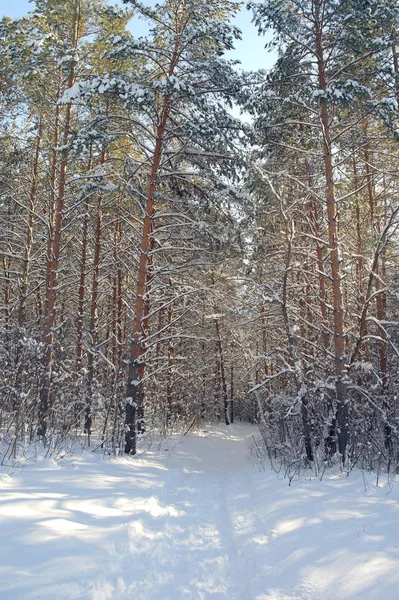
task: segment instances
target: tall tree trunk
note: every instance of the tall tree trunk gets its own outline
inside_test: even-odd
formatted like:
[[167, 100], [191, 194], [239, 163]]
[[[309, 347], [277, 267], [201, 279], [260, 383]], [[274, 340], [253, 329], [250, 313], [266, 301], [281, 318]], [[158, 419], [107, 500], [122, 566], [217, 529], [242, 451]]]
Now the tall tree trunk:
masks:
[[88, 352], [87, 369], [87, 383], [86, 398], [84, 431], [87, 435], [88, 439], [88, 444], [90, 447], [90, 440], [92, 429], [92, 408], [93, 384], [95, 373], [95, 357], [97, 353], [98, 335], [98, 306], [99, 284], [99, 273], [101, 250], [102, 222], [102, 197], [98, 196], [97, 209], [95, 236], [95, 242], [93, 264], [93, 272], [90, 309], [89, 331], [90, 347]]
[[[59, 276], [59, 268], [64, 210], [68, 161], [68, 150], [66, 149], [71, 131], [72, 106], [70, 102], [66, 105], [62, 139], [62, 147], [57, 190], [54, 206], [54, 219], [50, 213], [50, 225], [48, 251], [46, 270], [46, 293], [45, 320], [43, 340], [44, 344], [43, 371], [40, 394], [39, 411], [39, 424], [38, 433], [44, 440], [47, 432], [48, 420], [49, 398], [52, 375], [53, 362], [54, 356], [53, 352], [57, 317], [57, 299]], [[81, 17], [80, 10], [80, 0], [76, 1], [72, 37], [72, 46], [75, 51], [77, 47]], [[67, 88], [73, 87], [75, 75], [75, 63], [72, 59], [67, 82]], [[58, 112], [57, 110], [56, 119], [55, 137], [58, 137]], [[54, 161], [54, 184], [53, 189], [55, 189], [55, 173], [56, 165]]]
[[[362, 234], [361, 231], [361, 215], [359, 194], [355, 193], [355, 207], [356, 229], [356, 267], [355, 265], [358, 290], [358, 301], [359, 311], [361, 312], [365, 301], [364, 290], [364, 284], [363, 279], [364, 275]], [[355, 153], [353, 151], [353, 173], [355, 190], [360, 189], [360, 184], [356, 160]]]
[[150, 336], [150, 317], [151, 295], [151, 290], [153, 275], [153, 257], [152, 252], [154, 247], [153, 228], [153, 221], [151, 224], [151, 230], [149, 235], [150, 239], [148, 254], [147, 270], [145, 286], [144, 301], [142, 323], [142, 336], [143, 340], [142, 345], [142, 351], [140, 359], [141, 362], [139, 370], [139, 380], [137, 402], [137, 416], [136, 420], [137, 424], [137, 433], [141, 434], [145, 432], [144, 405], [144, 386], [143, 377], [145, 372], [146, 362], [146, 345], [145, 340]]
[[[386, 319], [386, 308], [387, 302], [385, 289], [386, 275], [386, 251], [384, 247], [380, 257], [380, 261], [376, 266], [375, 289], [377, 295], [376, 300], [376, 313], [377, 319], [380, 324], [379, 329], [379, 340], [378, 344], [379, 352], [379, 367], [381, 382], [382, 403], [385, 414], [384, 435], [384, 443], [389, 455], [388, 469], [390, 465], [393, 448], [392, 428], [389, 422], [389, 382], [388, 359], [388, 342], [386, 330], [384, 322]], [[386, 216], [386, 199], [384, 200], [383, 214], [376, 209], [376, 218], [375, 223], [377, 232], [380, 238], [382, 228], [385, 228], [387, 219]]]
[[[345, 381], [346, 369], [345, 342], [344, 319], [345, 315], [343, 301], [341, 269], [339, 253], [338, 224], [337, 204], [335, 197], [330, 125], [330, 119], [327, 100], [322, 99], [320, 103], [320, 117], [323, 133], [323, 153], [325, 184], [325, 191], [327, 206], [328, 229], [332, 285], [333, 303], [335, 362], [336, 391], [337, 405], [337, 428], [338, 448], [343, 464], [345, 461], [349, 435], [348, 415], [347, 386]], [[324, 53], [321, 23], [316, 21], [315, 36], [318, 70], [319, 90], [326, 90], [327, 86], [325, 72]], [[319, 5], [319, 0], [315, 3]]]
[[37, 197], [37, 184], [39, 165], [39, 160], [41, 148], [42, 128], [42, 116], [39, 120], [38, 133], [36, 139], [31, 185], [29, 197], [29, 202], [28, 217], [24, 253], [22, 280], [20, 291], [20, 296], [18, 310], [18, 327], [22, 330], [25, 320], [25, 313], [27, 296], [29, 281], [30, 259], [33, 240], [33, 230]]
[[323, 247], [320, 241], [320, 229], [318, 212], [316, 200], [311, 201], [310, 214], [310, 218], [312, 226], [312, 232], [316, 240], [316, 254], [319, 291], [320, 310], [322, 319], [323, 329], [323, 341], [324, 349], [328, 350], [330, 342], [329, 328], [328, 324], [327, 297], [326, 284], [325, 282], [326, 276], [324, 268], [323, 253]]
[[[76, 356], [76, 367], [78, 374], [81, 370], [83, 361], [83, 342], [84, 316], [86, 284], [87, 253], [88, 239], [88, 230], [90, 217], [89, 210], [89, 196], [86, 196], [84, 203], [84, 211], [82, 227], [82, 239], [80, 265], [78, 300], [77, 331]], [[90, 172], [92, 165], [92, 148], [90, 145], [90, 154], [87, 167]]]
[[215, 319], [215, 328], [216, 332], [217, 344], [219, 356], [220, 376], [221, 380], [223, 401], [224, 417], [226, 425], [230, 425], [229, 407], [226, 376], [223, 350], [219, 319]]
[[[155, 144], [146, 201], [144, 219], [141, 239], [139, 265], [134, 312], [133, 330], [126, 391], [125, 434], [125, 453], [135, 454], [137, 441], [136, 430], [136, 418], [142, 420], [144, 391], [143, 380], [145, 369], [144, 359], [145, 349], [145, 333], [143, 329], [145, 315], [146, 285], [149, 279], [149, 257], [151, 248], [153, 224], [155, 209], [155, 197], [158, 186], [159, 173], [164, 145], [164, 138], [169, 117], [171, 97], [167, 93], [161, 100], [161, 107], [155, 133]], [[168, 76], [172, 77], [180, 57], [182, 39], [181, 32], [186, 24], [183, 20], [177, 28], [173, 52], [169, 63]]]
[[121, 262], [118, 258], [118, 253], [121, 247], [123, 238], [123, 223], [119, 213], [119, 202], [118, 207], [117, 219], [115, 225], [113, 256], [116, 269], [116, 273], [113, 279], [113, 317], [112, 330], [114, 342], [113, 351], [113, 363], [115, 367], [115, 372], [118, 373], [121, 365], [121, 361], [123, 340], [123, 274], [121, 266]]
[[166, 385], [167, 413], [167, 425], [170, 426], [172, 421], [173, 403], [173, 392], [172, 385], [173, 371], [173, 367], [175, 355], [175, 345], [172, 336], [173, 331], [171, 326], [173, 318], [173, 306], [171, 302], [168, 307], [168, 326], [169, 324], [168, 333], [169, 340], [168, 343], [168, 360], [167, 381]]
[[[10, 311], [11, 289], [10, 264], [10, 258], [3, 256], [2, 261], [4, 276], [4, 290], [3, 295], [4, 301], [3, 305], [4, 317], [4, 323], [5, 331], [8, 332], [10, 327]], [[8, 246], [8, 250], [11, 254], [11, 246]]]
[[145, 337], [143, 329], [143, 322], [145, 315], [145, 308], [146, 286], [148, 279], [149, 255], [151, 244], [151, 236], [155, 207], [155, 195], [157, 188], [159, 171], [161, 160], [166, 126], [169, 114], [169, 98], [165, 97], [159, 123], [156, 132], [156, 139], [146, 203], [141, 242], [138, 277], [137, 278], [132, 341], [128, 371], [128, 379], [126, 393], [125, 438], [125, 453], [136, 454], [136, 417], [141, 418], [143, 397], [143, 379], [145, 368], [143, 359], [145, 351]]

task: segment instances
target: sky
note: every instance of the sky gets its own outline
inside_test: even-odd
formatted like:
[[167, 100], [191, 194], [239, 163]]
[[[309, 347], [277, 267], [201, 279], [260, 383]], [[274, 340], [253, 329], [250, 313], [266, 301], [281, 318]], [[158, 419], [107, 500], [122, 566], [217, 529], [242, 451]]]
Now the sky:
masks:
[[[255, 26], [251, 21], [251, 14], [244, 6], [233, 22], [242, 30], [242, 40], [236, 44], [235, 50], [228, 53], [227, 57], [240, 60], [244, 69], [246, 70], [269, 69], [274, 63], [276, 56], [273, 52], [268, 52], [264, 47], [269, 37], [259, 37]], [[14, 18], [21, 17], [33, 8], [33, 3], [28, 0], [0, 0], [0, 17], [5, 15]], [[145, 26], [143, 22], [134, 17], [131, 28], [136, 35], [145, 34]]]

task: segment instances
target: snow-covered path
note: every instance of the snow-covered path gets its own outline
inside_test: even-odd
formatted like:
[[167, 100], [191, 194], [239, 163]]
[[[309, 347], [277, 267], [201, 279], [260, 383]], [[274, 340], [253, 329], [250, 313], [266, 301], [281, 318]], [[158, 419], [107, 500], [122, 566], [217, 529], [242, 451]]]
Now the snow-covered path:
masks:
[[361, 473], [353, 473], [348, 477], [330, 474], [321, 482], [316, 479], [303, 479], [288, 486], [287, 480], [279, 481], [274, 472], [259, 472], [248, 458], [247, 445], [256, 429], [246, 424], [228, 427], [212, 427], [207, 432], [171, 439], [167, 446], [134, 459], [103, 460], [89, 453], [58, 463], [46, 461], [21, 469], [10, 477], [4, 468], [0, 474], [0, 600], [137, 600], [398, 600], [399, 594], [399, 487], [365, 485]]

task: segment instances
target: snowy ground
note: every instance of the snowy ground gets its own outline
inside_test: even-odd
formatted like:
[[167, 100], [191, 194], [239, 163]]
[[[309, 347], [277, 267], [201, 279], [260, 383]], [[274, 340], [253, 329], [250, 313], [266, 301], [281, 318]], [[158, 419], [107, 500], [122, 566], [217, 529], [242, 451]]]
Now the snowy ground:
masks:
[[288, 487], [287, 479], [279, 481], [274, 472], [260, 472], [247, 458], [248, 439], [257, 431], [249, 426], [235, 425], [229, 428], [213, 427], [206, 433], [173, 439], [161, 450], [134, 459], [104, 460], [90, 453], [57, 463], [47, 460], [22, 468], [10, 475], [10, 468], [0, 470], [0, 600], [90, 600], [373, 600], [397, 600], [399, 596], [399, 485], [376, 487], [374, 478], [365, 486], [361, 473], [352, 473], [349, 478], [342, 475], [326, 475], [323, 481], [302, 478]]

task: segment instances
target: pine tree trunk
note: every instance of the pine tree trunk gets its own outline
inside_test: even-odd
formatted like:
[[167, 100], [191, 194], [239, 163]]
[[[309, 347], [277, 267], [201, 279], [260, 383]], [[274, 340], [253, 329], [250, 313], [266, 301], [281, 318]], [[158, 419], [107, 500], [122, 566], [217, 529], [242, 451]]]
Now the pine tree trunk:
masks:
[[[55, 335], [55, 329], [57, 317], [57, 289], [59, 278], [59, 267], [61, 243], [66, 181], [67, 165], [67, 151], [63, 150], [60, 168], [58, 192], [55, 207], [54, 232], [51, 247], [51, 253], [47, 258], [47, 264], [46, 279], [47, 283], [46, 292], [45, 319], [45, 329], [43, 339], [45, 347], [44, 360], [44, 374], [41, 389], [39, 411], [39, 435], [44, 438], [46, 436], [50, 386], [51, 382], [53, 357], [53, 347]], [[71, 110], [71, 106], [68, 104], [63, 140], [63, 145], [67, 143], [70, 129]]]
[[[82, 229], [82, 243], [81, 248], [80, 271], [79, 280], [78, 303], [77, 328], [76, 359], [76, 367], [78, 374], [81, 370], [83, 361], [83, 340], [84, 318], [84, 310], [86, 286], [86, 272], [88, 237], [88, 230], [90, 217], [89, 212], [89, 197], [86, 197], [84, 203], [84, 211]], [[90, 145], [90, 155], [87, 167], [87, 170], [90, 171], [92, 166], [92, 148]]]
[[92, 410], [93, 384], [95, 373], [95, 357], [97, 353], [98, 335], [98, 306], [99, 284], [99, 273], [101, 250], [102, 222], [102, 197], [99, 196], [97, 204], [97, 210], [95, 236], [95, 242], [93, 264], [93, 274], [91, 295], [90, 308], [89, 333], [90, 347], [88, 352], [87, 369], [88, 369], [87, 382], [84, 431], [87, 435], [89, 447], [92, 428]]
[[[323, 248], [320, 242], [316, 241], [316, 252], [317, 266], [319, 290], [319, 295], [320, 309], [323, 326], [323, 339], [324, 349], [328, 350], [330, 342], [330, 338], [328, 328], [327, 296], [325, 280], [326, 277], [324, 269], [323, 252]], [[320, 230], [319, 219], [316, 200], [313, 200], [311, 204], [310, 215], [314, 237], [318, 240], [320, 240]]]
[[[168, 366], [167, 377], [166, 390], [167, 420], [167, 424], [170, 428], [172, 421], [173, 404], [172, 397], [172, 386], [173, 366], [175, 355], [175, 347], [173, 339], [168, 340]], [[173, 317], [173, 307], [171, 303], [168, 307], [168, 325], [169, 323], [168, 333], [169, 339], [172, 335], [172, 330], [171, 326]]]
[[128, 379], [126, 393], [125, 438], [125, 453], [136, 454], [136, 418], [141, 419], [143, 397], [142, 391], [145, 368], [144, 362], [145, 344], [145, 337], [143, 329], [143, 322], [145, 315], [145, 304], [146, 286], [148, 279], [149, 255], [151, 244], [151, 236], [155, 206], [155, 194], [157, 189], [159, 170], [161, 161], [165, 131], [168, 118], [169, 106], [169, 98], [165, 97], [160, 122], [157, 128], [156, 139], [145, 211], [140, 250], [139, 267], [136, 289], [136, 297], [134, 311], [133, 333], [128, 371]]
[[[325, 191], [327, 206], [328, 230], [333, 300], [335, 363], [336, 391], [337, 405], [337, 430], [338, 448], [343, 464], [345, 461], [349, 436], [347, 386], [345, 379], [346, 371], [344, 312], [341, 269], [339, 251], [337, 203], [335, 197], [330, 127], [330, 119], [327, 101], [323, 98], [320, 103], [320, 116], [323, 132], [323, 153], [325, 184]], [[322, 33], [317, 22], [316, 29], [316, 47], [318, 67], [319, 89], [326, 90], [327, 86], [326, 82]]]
[[112, 331], [114, 341], [112, 358], [115, 369], [115, 373], [118, 374], [121, 364], [123, 337], [123, 275], [120, 262], [118, 259], [118, 251], [120, 251], [123, 239], [123, 224], [118, 209], [117, 219], [115, 224], [114, 245], [113, 253], [114, 263], [116, 267], [116, 274], [113, 279], [113, 307], [112, 312], [113, 316]]
[[[61, 160], [60, 164], [56, 198], [53, 193], [50, 203], [50, 222], [48, 244], [48, 252], [46, 270], [46, 290], [45, 321], [43, 339], [44, 344], [43, 371], [40, 393], [39, 410], [39, 420], [38, 435], [44, 439], [46, 438], [48, 420], [49, 398], [54, 356], [53, 352], [57, 317], [57, 300], [59, 276], [59, 268], [64, 210], [68, 161], [68, 152], [66, 148], [71, 130], [72, 106], [70, 103], [66, 105], [64, 126], [63, 127]], [[80, 24], [80, 1], [75, 6], [75, 14], [72, 37], [72, 47], [76, 50], [78, 42], [78, 35]], [[74, 82], [75, 74], [75, 62], [72, 60], [66, 87], [71, 88]], [[57, 149], [58, 141], [59, 109], [57, 105], [54, 139]], [[56, 159], [54, 154], [51, 179], [52, 183], [52, 189], [55, 190], [55, 176], [57, 168]]]
[[[382, 401], [382, 405], [385, 413], [384, 436], [384, 443], [389, 455], [388, 468], [389, 470], [393, 448], [392, 428], [389, 422], [389, 381], [388, 358], [388, 342], [386, 330], [384, 325], [380, 325], [379, 330], [379, 355]], [[376, 315], [379, 323], [383, 323], [386, 319], [386, 310], [387, 302], [386, 293], [384, 289], [386, 280], [386, 253], [385, 249], [381, 252], [380, 263], [377, 267], [375, 282], [375, 288], [377, 296], [376, 301]], [[384, 228], [386, 224], [386, 200], [385, 198], [384, 212], [383, 216], [379, 213], [376, 218], [376, 227], [379, 237], [381, 234], [382, 224]]]
[[[365, 301], [363, 279], [364, 274], [363, 271], [363, 250], [361, 228], [361, 221], [360, 202], [358, 192], [355, 195], [356, 234], [356, 251], [357, 255], [356, 260], [356, 277], [358, 288], [358, 301], [359, 311], [361, 312]], [[356, 191], [360, 188], [360, 184], [355, 154], [353, 154], [353, 166], [354, 186]]]
[[24, 251], [24, 256], [22, 278], [20, 293], [20, 297], [18, 309], [18, 327], [22, 330], [25, 320], [25, 313], [27, 296], [29, 281], [30, 259], [33, 240], [33, 230], [37, 197], [37, 184], [42, 134], [42, 118], [40, 117], [36, 141], [34, 159], [32, 173], [31, 187], [29, 197], [29, 203], [28, 218]]
[[227, 387], [225, 368], [223, 350], [220, 328], [219, 320], [215, 318], [215, 324], [217, 343], [219, 358], [220, 374], [221, 380], [223, 401], [224, 417], [226, 425], [230, 425], [228, 396]]
[[[3, 300], [4, 322], [4, 327], [6, 332], [8, 333], [10, 326], [10, 311], [11, 289], [10, 264], [10, 259], [3, 255], [2, 261], [4, 276], [4, 290], [3, 294], [4, 302]], [[8, 246], [8, 251], [11, 252], [11, 248], [12, 247]]]

